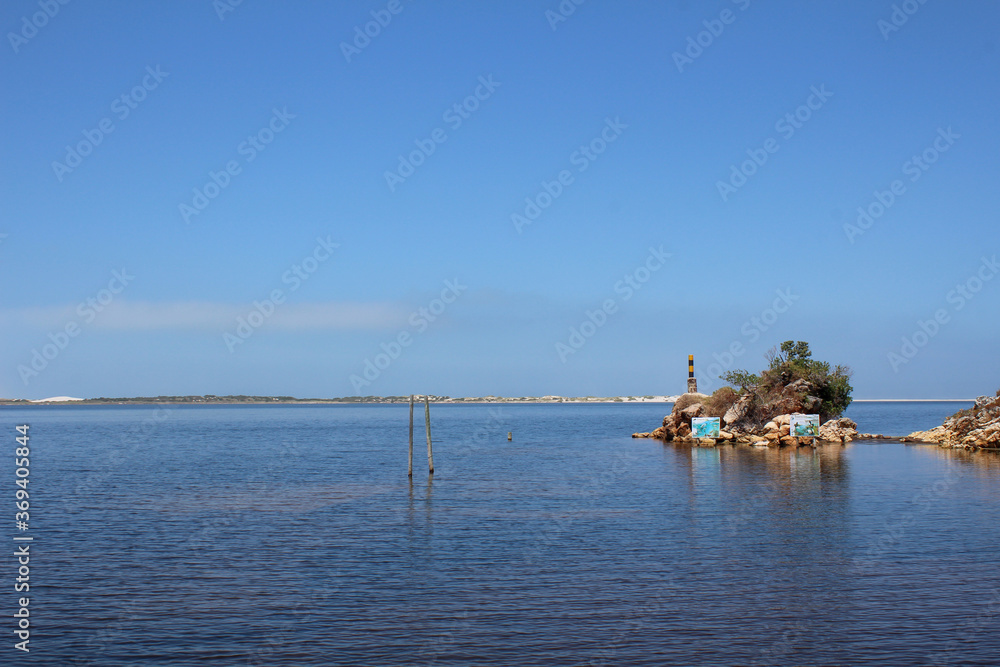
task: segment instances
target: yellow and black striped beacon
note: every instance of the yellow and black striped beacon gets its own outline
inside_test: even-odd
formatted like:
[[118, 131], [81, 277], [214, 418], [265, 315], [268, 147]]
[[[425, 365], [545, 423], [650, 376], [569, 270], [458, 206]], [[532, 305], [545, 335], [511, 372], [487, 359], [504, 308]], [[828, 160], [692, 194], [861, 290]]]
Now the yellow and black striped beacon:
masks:
[[694, 375], [694, 355], [688, 355], [688, 369], [687, 392], [690, 393], [697, 393], [697, 381]]

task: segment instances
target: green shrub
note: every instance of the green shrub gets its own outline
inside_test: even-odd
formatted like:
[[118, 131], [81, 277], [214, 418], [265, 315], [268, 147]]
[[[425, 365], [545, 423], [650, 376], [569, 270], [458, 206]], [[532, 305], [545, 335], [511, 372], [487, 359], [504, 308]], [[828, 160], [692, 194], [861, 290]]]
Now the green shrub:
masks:
[[725, 373], [719, 377], [731, 385], [739, 388], [740, 393], [745, 393], [754, 389], [760, 382], [760, 377], [745, 370], [734, 370]]
[[785, 387], [799, 380], [805, 380], [815, 388], [810, 392], [821, 401], [818, 411], [822, 421], [839, 417], [852, 401], [852, 387], [849, 382], [853, 372], [848, 366], [836, 365], [832, 371], [829, 362], [813, 360], [807, 341], [784, 341], [779, 348], [774, 348], [767, 354], [768, 368], [758, 376], [744, 370], [734, 370], [726, 373], [720, 378], [740, 388], [740, 394], [753, 393], [754, 403], [767, 404], [779, 398]]

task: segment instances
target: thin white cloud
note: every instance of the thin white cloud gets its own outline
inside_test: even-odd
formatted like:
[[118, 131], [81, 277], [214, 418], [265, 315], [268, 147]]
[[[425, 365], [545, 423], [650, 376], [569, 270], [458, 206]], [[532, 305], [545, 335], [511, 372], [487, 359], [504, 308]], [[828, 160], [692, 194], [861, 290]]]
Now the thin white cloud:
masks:
[[[247, 318], [251, 312], [258, 312], [253, 304], [228, 304], [205, 302], [181, 302], [159, 303], [115, 300], [98, 312], [89, 306], [55, 306], [0, 310], [0, 326], [16, 328], [62, 329], [71, 322], [77, 322], [80, 326], [106, 330], [129, 331], [187, 330], [216, 332], [235, 328], [239, 317]], [[321, 303], [285, 303], [276, 306], [266, 321], [266, 328], [289, 331], [324, 330], [375, 330], [405, 326], [410, 310], [399, 304], [383, 303], [325, 302]], [[263, 310], [268, 312], [269, 306], [264, 304]]]

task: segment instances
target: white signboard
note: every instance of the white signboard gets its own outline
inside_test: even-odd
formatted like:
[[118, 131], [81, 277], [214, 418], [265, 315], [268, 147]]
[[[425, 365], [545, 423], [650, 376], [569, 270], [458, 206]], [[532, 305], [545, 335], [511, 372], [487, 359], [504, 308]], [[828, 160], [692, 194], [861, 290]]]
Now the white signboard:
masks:
[[719, 438], [721, 425], [719, 417], [709, 418], [702, 418], [696, 417], [692, 419], [692, 437], [697, 438]]
[[816, 437], [819, 435], [820, 417], [819, 415], [794, 414], [790, 416], [790, 435], [796, 437]]

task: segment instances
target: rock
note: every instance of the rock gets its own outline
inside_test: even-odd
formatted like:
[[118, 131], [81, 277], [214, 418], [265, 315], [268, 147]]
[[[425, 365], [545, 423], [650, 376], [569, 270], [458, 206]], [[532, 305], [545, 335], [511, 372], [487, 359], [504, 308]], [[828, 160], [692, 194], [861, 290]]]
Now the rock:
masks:
[[[790, 436], [790, 427], [789, 423], [779, 424], [779, 431], [780, 435], [785, 436]], [[784, 416], [786, 415], [781, 415]]]
[[809, 395], [816, 387], [806, 379], [800, 379], [791, 383], [784, 387], [783, 393], [790, 396], [795, 395]]
[[724, 440], [730, 441], [734, 439], [734, 434], [730, 432], [724, 430], [720, 430], [720, 438]]
[[779, 443], [786, 446], [793, 445], [797, 446], [799, 443], [798, 438], [787, 435], [783, 435], [779, 440]]
[[728, 409], [722, 419], [723, 423], [727, 425], [731, 425], [743, 419], [749, 409], [752, 399], [751, 395], [747, 394], [740, 397], [734, 405]]
[[792, 409], [784, 410], [782, 412], [791, 413], [797, 412], [808, 413], [814, 413], [818, 408], [821, 403], [821, 399], [814, 395], [816, 390], [816, 386], [805, 379], [799, 379], [786, 386], [782, 391], [782, 394], [785, 399], [798, 402], [798, 406]]
[[975, 408], [981, 408], [987, 406], [994, 401], [996, 397], [992, 397], [983, 395], [985, 396], [980, 396], [975, 399]]
[[631, 437], [634, 438], [648, 438], [652, 437], [651, 433], [646, 432], [644, 433], [633, 433]]
[[974, 429], [980, 424], [973, 416], [963, 416], [952, 421], [947, 426], [949, 430], [955, 431], [960, 433], [964, 433]]
[[664, 418], [663, 426], [669, 430], [668, 440], [677, 437], [685, 437], [680, 434], [681, 427], [686, 424], [690, 428], [692, 418], [703, 414], [705, 409], [702, 401], [708, 398], [706, 395], [698, 393], [687, 393], [680, 396], [675, 403], [671, 414]]
[[666, 427], [659, 427], [652, 432], [650, 437], [661, 439], [666, 439], [669, 432]]
[[776, 432], [780, 429], [774, 421], [769, 421], [764, 425], [763, 429], [766, 431], [772, 431]]
[[979, 428], [971, 431], [961, 440], [960, 445], [978, 448], [991, 448], [1000, 447], [1000, 423], [995, 423], [983, 428]]
[[857, 424], [848, 418], [842, 418], [838, 419], [831, 419], [819, 427], [819, 439], [824, 441], [845, 443], [850, 442], [857, 436]]
[[948, 436], [948, 432], [943, 425], [926, 431], [916, 431], [900, 439], [903, 442], [920, 442], [936, 444], [943, 444]]
[[690, 424], [693, 418], [702, 416], [705, 411], [705, 406], [701, 403], [696, 403], [682, 410], [680, 413], [683, 416], [684, 422]]
[[784, 387], [781, 391], [780, 397], [776, 400], [771, 402], [769, 411], [773, 414], [788, 414], [798, 412], [808, 411], [807, 406], [813, 404], [810, 395], [815, 390], [815, 386], [806, 380], [800, 379]]
[[820, 399], [810, 394], [816, 388], [806, 380], [798, 380], [783, 388], [780, 394], [763, 397], [748, 393], [741, 396], [733, 406], [729, 408], [722, 419], [729, 431], [752, 431], [759, 429], [760, 420], [774, 423], [777, 428], [788, 425], [792, 413], [816, 413], [821, 403]]

